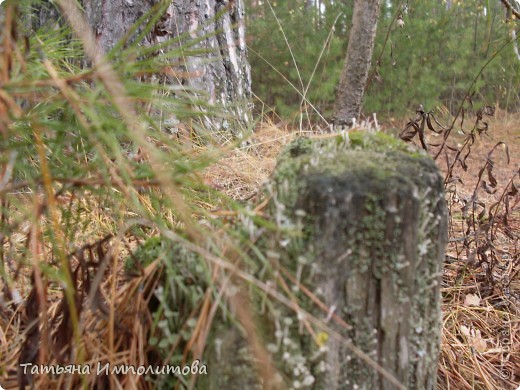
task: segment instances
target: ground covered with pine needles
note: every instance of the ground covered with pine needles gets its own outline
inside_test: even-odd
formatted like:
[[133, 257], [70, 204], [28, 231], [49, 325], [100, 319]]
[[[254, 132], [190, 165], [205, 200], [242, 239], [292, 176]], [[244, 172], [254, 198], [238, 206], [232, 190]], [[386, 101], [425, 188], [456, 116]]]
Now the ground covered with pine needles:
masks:
[[[451, 180], [447, 187], [447, 197], [450, 213], [450, 234], [443, 278], [443, 321], [438, 389], [517, 389], [520, 383], [520, 264], [519, 246], [520, 216], [518, 188], [519, 172], [520, 121], [512, 116], [502, 113], [488, 120], [488, 130], [475, 138], [470, 153], [458, 167], [451, 170], [444, 159], [437, 160], [445, 176], [450, 172]], [[89, 222], [77, 237], [78, 242], [90, 242], [74, 252], [73, 260], [79, 269], [91, 267], [104, 268], [100, 278], [88, 281], [90, 289], [78, 288], [78, 293], [100, 295], [94, 296], [89, 307], [83, 308], [80, 334], [72, 336], [73, 331], [63, 319], [70, 315], [58, 285], [54, 285], [37, 296], [30, 296], [30, 265], [22, 267], [11, 266], [16, 288], [12, 289], [15, 305], [4, 305], [0, 313], [0, 382], [5, 389], [18, 388], [18, 361], [37, 351], [26, 341], [43, 335], [39, 353], [52, 355], [52, 362], [65, 364], [66, 356], [53, 355], [56, 346], [74, 339], [81, 347], [84, 362], [110, 361], [114, 364], [141, 365], [148, 363], [147, 346], [149, 342], [147, 337], [154, 322], [147, 309], [157, 286], [162, 267], [160, 261], [153, 261], [133, 275], [128, 275], [122, 260], [138, 246], [138, 239], [126, 238], [126, 247], [107, 249], [107, 238], [89, 239], [113, 228], [100, 211], [100, 200], [86, 196], [74, 205]], [[202, 171], [201, 178], [204, 183], [238, 201], [251, 203], [255, 213], [261, 216], [266, 203], [262, 196], [262, 187], [275, 167], [278, 153], [292, 139], [298, 136], [313, 136], [312, 132], [296, 131], [281, 123], [266, 121], [259, 125], [247, 145], [225, 151], [220, 159]], [[83, 379], [84, 386], [147, 388], [139, 376], [129, 375], [101, 379], [92, 375]], [[19, 248], [36, 246], [30, 249], [45, 254], [48, 248], [38, 247], [40, 241], [30, 238], [31, 225], [22, 223], [12, 240]], [[214, 204], [207, 203], [202, 206], [216, 218], [231, 220], [239, 216], [216, 199]], [[64, 388], [72, 385], [69, 378], [40, 375], [36, 383], [38, 388]], [[201, 316], [196, 323], [189, 324], [194, 328], [192, 339], [184, 349], [184, 355], [196, 344], [194, 339], [207, 336], [207, 329], [203, 329], [207, 317]], [[48, 315], [39, 330], [21, 326], [38, 316], [34, 303], [40, 299], [39, 304]], [[461, 145], [467, 140], [467, 133], [452, 134], [453, 143]], [[483, 239], [489, 229], [494, 229], [491, 243]], [[435, 143], [435, 133], [426, 136], [429, 143]], [[65, 195], [57, 200], [65, 203], [72, 201]], [[208, 295], [201, 304], [210, 305]], [[498, 222], [487, 220], [491, 214]], [[173, 345], [171, 353], [178, 353]], [[508, 204], [503, 203], [507, 193]], [[471, 218], [480, 216], [478, 222]]]

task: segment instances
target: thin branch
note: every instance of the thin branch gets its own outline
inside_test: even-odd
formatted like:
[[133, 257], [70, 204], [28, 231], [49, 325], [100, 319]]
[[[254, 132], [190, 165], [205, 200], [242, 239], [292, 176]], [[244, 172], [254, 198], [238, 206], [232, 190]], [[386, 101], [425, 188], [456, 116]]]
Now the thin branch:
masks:
[[507, 9], [509, 9], [512, 13], [517, 19], [520, 19], [520, 12], [513, 7], [509, 0], [501, 0], [501, 1]]

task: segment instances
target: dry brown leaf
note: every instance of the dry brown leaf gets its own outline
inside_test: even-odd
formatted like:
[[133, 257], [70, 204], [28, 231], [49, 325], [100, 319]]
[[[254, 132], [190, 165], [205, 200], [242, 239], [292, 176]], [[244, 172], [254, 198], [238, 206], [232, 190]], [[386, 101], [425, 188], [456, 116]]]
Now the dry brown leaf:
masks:
[[486, 352], [487, 348], [487, 344], [485, 340], [481, 337], [481, 333], [480, 330], [476, 330], [474, 333], [473, 337], [471, 339], [471, 343], [472, 347], [474, 347], [477, 352], [481, 353]]
[[465, 298], [464, 305], [465, 306], [480, 306], [480, 301], [481, 301], [480, 297], [474, 294], [467, 294]]
[[485, 340], [481, 337], [481, 331], [477, 329], [470, 328], [464, 325], [460, 325], [460, 331], [463, 336], [465, 336], [470, 346], [474, 348], [477, 352], [481, 353], [486, 352], [487, 348], [487, 344]]

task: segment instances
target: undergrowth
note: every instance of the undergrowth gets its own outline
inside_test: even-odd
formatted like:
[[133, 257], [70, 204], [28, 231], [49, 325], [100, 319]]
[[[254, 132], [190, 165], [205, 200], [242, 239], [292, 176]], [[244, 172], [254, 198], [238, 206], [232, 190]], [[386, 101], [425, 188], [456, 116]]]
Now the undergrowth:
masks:
[[[207, 352], [219, 356], [227, 345], [208, 344], [215, 327], [230, 323], [241, 324], [264, 378], [279, 378], [279, 368], [267, 363], [284, 329], [301, 326], [290, 317], [276, 318], [280, 313], [307, 313], [302, 322], [314, 349], [319, 352], [328, 336], [322, 323], [302, 309], [313, 307], [326, 313], [330, 310], [286, 270], [273, 271], [273, 253], [262, 253], [257, 244], [265, 232], [276, 228], [266, 217], [266, 201], [260, 188], [274, 168], [277, 153], [297, 132], [265, 120], [244, 147], [210, 145], [217, 142], [206, 134], [201, 135], [201, 109], [194, 109], [193, 91], [172, 91], [166, 86], [154, 82], [149, 70], [163, 68], [160, 57], [141, 55], [137, 40], [121, 52], [108, 54], [111, 62], [85, 56], [85, 47], [92, 43], [89, 34], [75, 34], [70, 26], [30, 33], [15, 25], [15, 7], [6, 7], [0, 65], [0, 273], [2, 292], [0, 296], [0, 382], [7, 389], [32, 384], [37, 388], [110, 387], [195, 387], [196, 375], [177, 375], [167, 379], [152, 375], [74, 375], [69, 377], [21, 373], [18, 363], [87, 364], [98, 362], [139, 366], [202, 362]], [[445, 314], [439, 370], [441, 388], [511, 388], [518, 384], [519, 346], [518, 332], [519, 282], [519, 173], [513, 150], [517, 150], [518, 136], [481, 150], [493, 137], [492, 107], [477, 108], [472, 126], [462, 113], [446, 122], [433, 113], [418, 108], [417, 117], [405, 124], [401, 137], [432, 153], [444, 174], [450, 221], [450, 237], [445, 266], [443, 292]], [[182, 117], [188, 125], [187, 137], [164, 131], [164, 112]], [[299, 384], [312, 386], [308, 368], [301, 364], [299, 351], [280, 370], [300, 372]], [[259, 308], [278, 328], [261, 327], [250, 307]], [[270, 336], [274, 342], [263, 347], [261, 338]], [[520, 123], [514, 121], [507, 131], [518, 131]], [[321, 122], [308, 128], [327, 128], [329, 124]], [[293, 290], [297, 285], [303, 292], [297, 300]], [[205, 106], [205, 113], [219, 114], [217, 110]], [[181, 55], [168, 48], [170, 59]], [[513, 158], [510, 168], [499, 168]], [[150, 15], [150, 27], [157, 17]], [[304, 126], [297, 133], [306, 133]]]

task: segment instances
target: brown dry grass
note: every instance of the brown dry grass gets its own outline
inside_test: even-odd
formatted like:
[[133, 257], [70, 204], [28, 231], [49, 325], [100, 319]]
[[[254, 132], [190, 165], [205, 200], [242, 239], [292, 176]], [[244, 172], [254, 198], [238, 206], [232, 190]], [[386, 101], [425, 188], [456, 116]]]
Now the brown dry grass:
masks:
[[[494, 270], [495, 283], [491, 284], [485, 276], [485, 266], [475, 267], [461, 248], [459, 239], [464, 236], [463, 225], [457, 215], [462, 207], [456, 204], [452, 206], [452, 221], [443, 282], [443, 316], [442, 351], [439, 363], [440, 389], [517, 389], [520, 384], [520, 280], [518, 272], [520, 219], [520, 210], [516, 209], [510, 214], [509, 228], [515, 239], [499, 233], [494, 247], [503, 253], [501, 260]], [[469, 170], [457, 169], [461, 182], [456, 185], [457, 197], [469, 199], [477, 187], [479, 171], [486, 161], [489, 151], [499, 142], [503, 142], [508, 146], [510, 159], [508, 165], [505, 147], [501, 147], [492, 155], [495, 162], [493, 173], [498, 182], [496, 194], [488, 194], [482, 190], [477, 191], [479, 199], [488, 208], [497, 201], [508, 181], [516, 175], [520, 166], [520, 119], [516, 116], [501, 112], [489, 120], [489, 132], [482, 137], [478, 138], [467, 161]], [[463, 134], [454, 134], [454, 142], [462, 142]], [[520, 178], [516, 176], [514, 182], [518, 188]], [[441, 164], [441, 170], [446, 168]]]
[[245, 200], [256, 194], [263, 184], [267, 181], [275, 166], [277, 156], [281, 149], [296, 136], [296, 132], [290, 131], [285, 125], [266, 122], [257, 128], [246, 147], [232, 150], [215, 164], [204, 171], [203, 176], [206, 183], [216, 189], [237, 200]]
[[[520, 282], [517, 274], [511, 282], [490, 286], [483, 284], [482, 269], [469, 267], [466, 259], [452, 244], [449, 248], [443, 281], [443, 310], [444, 314], [439, 367], [439, 389], [516, 389], [519, 384], [520, 350]], [[81, 344], [85, 363], [107, 361], [113, 364], [143, 365], [147, 363], [145, 349], [150, 328], [147, 307], [159, 270], [157, 261], [151, 264], [140, 276], [129, 281], [122, 278], [121, 264], [114, 260], [114, 266], [100, 286], [109, 305], [103, 311], [86, 309], [82, 315]], [[206, 183], [238, 200], [254, 198], [275, 167], [277, 153], [298, 134], [283, 126], [267, 123], [257, 128], [247, 147], [230, 151], [224, 158], [204, 171], [203, 176]], [[510, 148], [511, 162], [508, 166], [498, 159], [494, 172], [500, 182], [506, 182], [518, 168], [520, 120], [509, 116], [500, 116], [490, 121], [489, 137], [479, 140], [473, 150], [468, 172], [464, 173], [461, 194], [472, 194], [476, 175], [487, 155], [487, 151], [498, 141], [506, 141]], [[17, 389], [17, 372], [18, 357], [24, 338], [24, 332], [20, 327], [22, 313], [20, 305], [17, 312], [0, 311], [0, 366], [5, 368], [0, 374], [2, 385], [7, 389]], [[130, 375], [119, 378], [113, 375], [107, 377], [86, 377], [88, 387], [96, 385], [100, 388], [149, 388], [150, 384]], [[63, 376], [55, 380], [42, 376], [37, 379], [36, 388], [51, 388], [76, 387], [81, 385], [77, 377], [65, 384]], [[59, 290], [49, 291], [48, 320], [56, 319], [59, 302]], [[506, 280], [516, 271], [511, 268], [512, 260], [504, 258], [501, 277]], [[500, 243], [518, 256], [518, 242], [502, 237]], [[517, 233], [519, 225], [518, 211], [511, 223]], [[114, 255], [116, 260], [122, 258], [125, 252], [121, 251]], [[106, 226], [97, 226], [92, 231], [107, 230]], [[453, 228], [452, 237], [461, 233]], [[21, 288], [27, 279], [20, 278]], [[495, 199], [491, 196], [484, 201], [491, 202]], [[106, 223], [98, 219], [99, 225]]]

